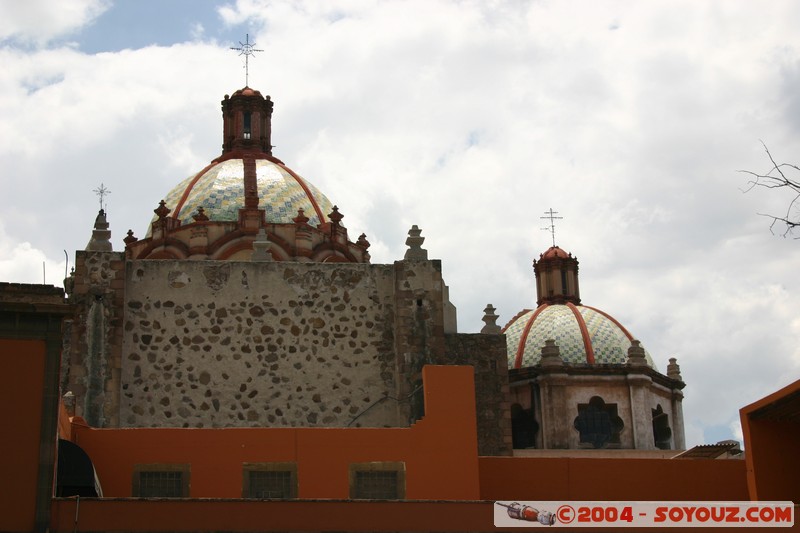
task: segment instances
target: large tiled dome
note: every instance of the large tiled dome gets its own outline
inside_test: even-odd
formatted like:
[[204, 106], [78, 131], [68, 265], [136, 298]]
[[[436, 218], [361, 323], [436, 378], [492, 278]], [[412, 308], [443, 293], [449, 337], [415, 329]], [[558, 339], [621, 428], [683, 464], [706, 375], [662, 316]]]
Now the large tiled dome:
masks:
[[370, 260], [366, 235], [362, 233], [355, 242], [349, 239], [347, 227], [341, 222], [344, 216], [320, 190], [287, 167], [281, 160], [273, 156], [271, 142], [273, 101], [257, 91], [246, 87], [224, 97], [221, 103], [223, 119], [222, 154], [196, 174], [186, 178], [160, 199], [145, 237], [140, 239], [130, 230], [124, 240], [128, 259], [189, 259], [193, 260], [339, 262], [366, 263]]
[[[240, 208], [245, 207], [244, 160], [236, 158], [215, 162], [197, 174], [187, 178], [170, 191], [164, 199], [166, 204], [172, 211], [169, 215], [180, 220], [183, 225], [194, 222], [193, 217], [201, 206], [210, 221], [237, 221]], [[257, 193], [259, 200], [259, 208], [265, 209], [266, 223], [291, 223], [301, 208], [309, 219], [308, 224], [314, 226], [327, 221], [327, 215], [332, 211], [333, 205], [327, 197], [312, 184], [302, 178], [284, 165], [268, 159], [255, 159]]]
[[[509, 368], [521, 368], [538, 364], [541, 357], [541, 349], [547, 339], [553, 339], [559, 348], [562, 359], [567, 363], [614, 364], [623, 364], [627, 362], [627, 352], [634, 338], [619, 322], [609, 315], [595, 308], [571, 303], [559, 304], [550, 304], [544, 303], [534, 310], [525, 310], [512, 319], [504, 329], [507, 338], [508, 364]], [[647, 364], [655, 369], [651, 356], [646, 352]]]

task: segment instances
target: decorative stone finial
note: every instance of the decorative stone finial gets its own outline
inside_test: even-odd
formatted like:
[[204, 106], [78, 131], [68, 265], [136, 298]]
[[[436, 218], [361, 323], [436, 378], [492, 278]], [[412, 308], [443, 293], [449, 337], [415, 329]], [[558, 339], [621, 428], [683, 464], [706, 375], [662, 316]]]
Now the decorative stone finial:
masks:
[[296, 217], [292, 219], [295, 224], [300, 227], [305, 227], [310, 219], [304, 215], [304, 209], [299, 207], [298, 212]]
[[332, 223], [336, 224], [336, 225], [340, 224], [341, 220], [342, 220], [344, 215], [342, 215], [339, 211], [338, 207], [334, 205], [332, 211], [328, 216]]
[[204, 209], [201, 205], [197, 210], [196, 214], [192, 215], [193, 220], [196, 222], [204, 222], [209, 221], [209, 217], [204, 213]]
[[541, 356], [540, 365], [547, 367], [563, 366], [564, 362], [560, 354], [560, 348], [558, 347], [553, 339], [547, 339], [544, 346], [541, 349]]
[[269, 251], [271, 244], [268, 239], [265, 229], [262, 227], [258, 232], [253, 243], [252, 261], [259, 261], [264, 262], [269, 261], [273, 261], [272, 255]]
[[485, 322], [485, 326], [482, 328], [480, 333], [485, 334], [501, 334], [501, 328], [496, 323], [498, 316], [495, 312], [495, 308], [492, 304], [488, 304], [484, 310], [484, 317], [481, 319]]
[[631, 341], [631, 345], [628, 350], [628, 363], [632, 366], [647, 366], [647, 362], [644, 349], [641, 345], [640, 341], [635, 339]]
[[415, 223], [408, 232], [408, 236], [405, 243], [409, 248], [406, 252], [404, 258], [406, 260], [428, 260], [428, 251], [420, 247], [426, 238], [421, 237], [421, 230]]
[[105, 211], [101, 209], [96, 218], [91, 238], [86, 247], [86, 251], [112, 251], [113, 249], [110, 241], [111, 233], [109, 229], [109, 224], [107, 221]]
[[62, 397], [63, 404], [69, 416], [75, 416], [75, 402], [76, 404], [74, 393], [68, 390]]
[[677, 359], [673, 357], [669, 359], [669, 363], [667, 367], [667, 376], [671, 378], [676, 380], [683, 381], [680, 371], [680, 367], [677, 363]]
[[64, 279], [64, 285], [66, 296], [70, 297], [74, 291], [75, 277], [74, 278], [75, 270], [72, 266], [69, 276]]
[[126, 246], [126, 247], [130, 244], [138, 241], [138, 238], [134, 236], [134, 232], [130, 228], [127, 233], [127, 235], [123, 240]]
[[359, 237], [356, 243], [356, 244], [360, 246], [366, 250], [370, 247], [370, 244], [366, 237], [366, 236], [363, 232]]
[[171, 211], [171, 209], [167, 207], [165, 202], [163, 199], [159, 202], [159, 206], [155, 209], [154, 208], [154, 213], [158, 216], [159, 220], [163, 220]]

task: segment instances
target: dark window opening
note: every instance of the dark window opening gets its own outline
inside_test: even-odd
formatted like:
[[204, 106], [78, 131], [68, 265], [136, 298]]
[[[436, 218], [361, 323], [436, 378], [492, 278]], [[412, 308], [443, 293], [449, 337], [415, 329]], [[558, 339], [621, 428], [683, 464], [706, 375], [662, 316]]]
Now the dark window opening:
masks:
[[243, 113], [243, 139], [251, 139], [251, 112], [247, 111]]
[[95, 497], [102, 496], [102, 491], [91, 460], [84, 450], [70, 441], [58, 439], [58, 454], [56, 488], [56, 496], [61, 497], [77, 496], [88, 497]]
[[601, 397], [596, 396], [591, 398], [588, 404], [578, 404], [578, 415], [574, 421], [574, 428], [579, 431], [581, 444], [588, 444], [595, 448], [603, 448], [620, 444], [620, 434], [624, 426], [622, 419], [617, 415], [617, 404], [606, 404]]
[[661, 405], [657, 405], [657, 409], [652, 409], [652, 415], [653, 419], [652, 424], [653, 428], [654, 442], [657, 448], [666, 450], [671, 449], [671, 440], [672, 434], [671, 429], [669, 426], [669, 418], [668, 414], [663, 412]]
[[512, 428], [512, 444], [514, 449], [534, 448], [539, 427], [538, 423], [535, 419], [532, 409], [523, 409], [520, 404], [516, 403], [511, 406]]

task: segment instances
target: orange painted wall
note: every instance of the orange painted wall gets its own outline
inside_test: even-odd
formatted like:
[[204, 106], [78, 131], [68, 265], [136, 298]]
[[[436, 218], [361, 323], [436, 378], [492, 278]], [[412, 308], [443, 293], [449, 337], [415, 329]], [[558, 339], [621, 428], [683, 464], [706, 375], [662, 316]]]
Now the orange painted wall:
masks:
[[45, 347], [45, 341], [0, 339], [0, 367], [6, 377], [0, 390], [0, 403], [3, 407], [3, 434], [0, 440], [0, 473], [3, 481], [0, 485], [0, 501], [7, 512], [0, 512], [0, 531], [31, 531], [34, 526], [36, 503], [36, 487], [39, 458], [39, 450]]
[[492, 504], [484, 502], [394, 502], [313, 501], [173, 500], [81, 500], [78, 515], [78, 523], [75, 527], [76, 500], [59, 499], [54, 501], [50, 532], [97, 531], [185, 532], [208, 531], [390, 531], [490, 531], [494, 530]]
[[800, 457], [798, 453], [798, 443], [800, 443], [800, 426], [796, 423], [759, 420], [749, 422], [750, 439], [746, 446], [753, 447], [750, 458], [751, 496], [753, 500], [774, 501], [789, 501], [800, 502]]
[[762, 408], [768, 408], [774, 405], [798, 404], [797, 396], [800, 392], [800, 380], [740, 410], [740, 415], [744, 437], [746, 458], [748, 465], [748, 485], [751, 499], [765, 501], [787, 501], [800, 502], [800, 454], [798, 454], [798, 442], [800, 442], [800, 424], [791, 420], [752, 419], [750, 415]]
[[59, 439], [71, 440], [72, 436], [72, 425], [70, 421], [69, 415], [63, 401], [59, 401], [59, 408], [58, 423], [57, 434]]
[[489, 500], [529, 500], [536, 501], [565, 500], [621, 500], [626, 501], [685, 500], [708, 501], [713, 500], [748, 501], [745, 461], [738, 460], [621, 459], [562, 458], [480, 457], [481, 498]]
[[190, 497], [237, 498], [242, 497], [242, 464], [248, 462], [276, 462], [293, 461], [298, 463], [298, 498], [349, 498], [349, 467], [350, 463], [380, 461], [404, 461], [406, 468], [406, 499], [479, 499], [479, 484], [473, 377], [473, 367], [427, 366], [423, 371], [426, 417], [409, 428], [250, 428], [194, 429], [173, 428], [95, 429], [77, 424], [72, 425], [72, 440], [83, 448], [92, 459], [106, 497], [122, 497], [131, 495], [133, 469], [136, 464], [167, 463], [190, 463]]

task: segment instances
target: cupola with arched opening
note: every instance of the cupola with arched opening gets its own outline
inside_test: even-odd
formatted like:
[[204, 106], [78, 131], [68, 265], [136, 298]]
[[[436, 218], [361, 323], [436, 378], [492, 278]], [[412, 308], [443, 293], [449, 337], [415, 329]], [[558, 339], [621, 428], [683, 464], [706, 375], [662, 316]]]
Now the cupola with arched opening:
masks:
[[255, 151], [262, 152], [268, 155], [272, 155], [271, 134], [271, 120], [273, 105], [270, 96], [263, 97], [259, 91], [246, 87], [237, 91], [231, 96], [225, 95], [222, 102], [223, 124], [223, 154], [238, 151]]

